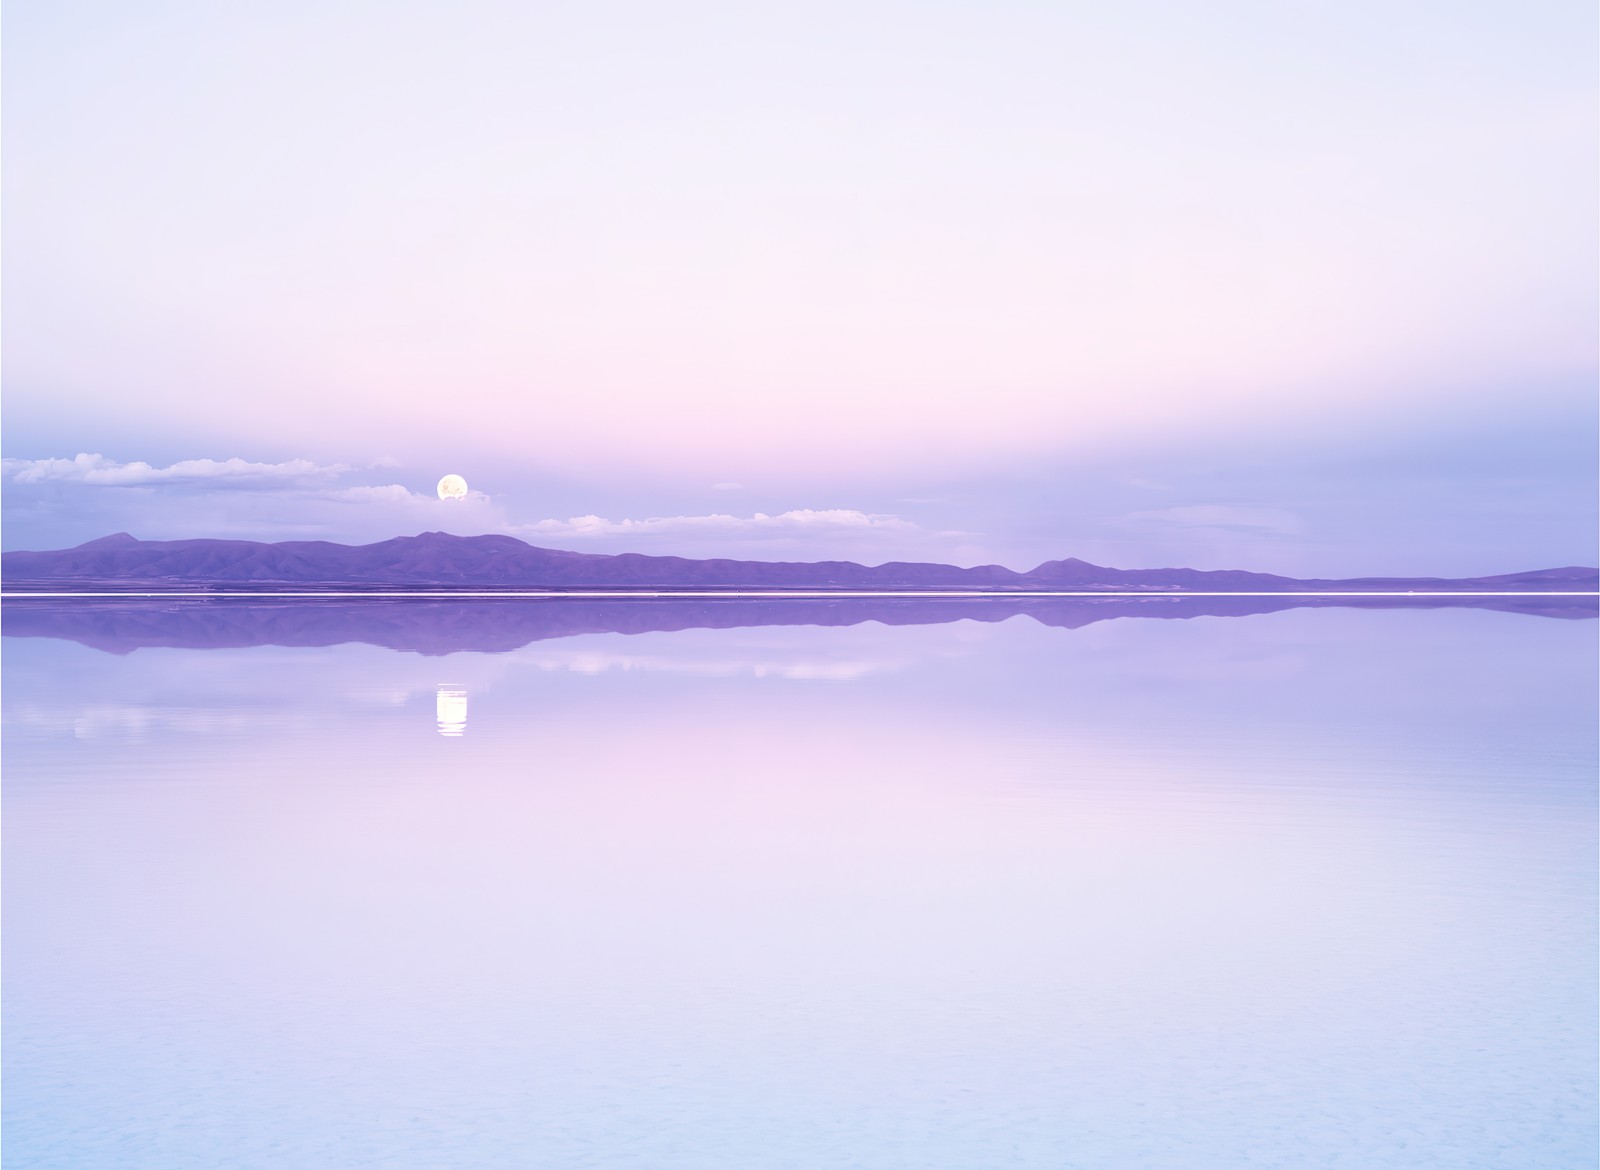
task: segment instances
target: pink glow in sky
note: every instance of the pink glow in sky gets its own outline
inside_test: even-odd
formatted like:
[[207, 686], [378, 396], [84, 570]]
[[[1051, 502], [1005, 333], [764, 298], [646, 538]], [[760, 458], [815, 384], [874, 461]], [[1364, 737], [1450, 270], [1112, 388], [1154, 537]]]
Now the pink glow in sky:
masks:
[[[787, 554], [1038, 560], [1071, 552], [1126, 562], [1228, 560], [1286, 572], [1488, 572], [1592, 558], [1593, 443], [1551, 447], [1594, 426], [1596, 17], [1589, 3], [1125, 3], [466, 3], [17, 0], [6, 7], [6, 427], [8, 548], [137, 528], [140, 535], [384, 536], [463, 524], [595, 547], [608, 537], [704, 555], [781, 537]], [[460, 472], [481, 495], [441, 518], [427, 501], [442, 473]], [[806, 539], [755, 517], [846, 515], [884, 520], [808, 526]], [[75, 481], [38, 469], [100, 455]], [[1379, 557], [1455, 545], [1435, 562]], [[134, 467], [201, 469], [146, 483]], [[280, 472], [213, 474], [231, 460]]]
[[673, 468], [713, 458], [732, 475], [779, 460], [916, 464], [1094, 445], [1136, 434], [1406, 396], [1437, 400], [1590, 369], [1593, 355], [1591, 13], [1570, 3], [1513, 11], [1448, 5], [1023, 5], [279, 4], [236, 9], [194, 3], [13, 5], [8, 177], [11, 392], [29, 415], [43, 391], [195, 435], [331, 436], [366, 453], [419, 452], [442, 440], [579, 467], [600, 460]]

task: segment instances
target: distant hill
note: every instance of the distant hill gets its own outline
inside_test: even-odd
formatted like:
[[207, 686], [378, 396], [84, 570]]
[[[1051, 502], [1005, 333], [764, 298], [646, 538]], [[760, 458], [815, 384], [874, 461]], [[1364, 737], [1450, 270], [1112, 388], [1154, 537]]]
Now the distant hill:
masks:
[[995, 565], [966, 568], [934, 563], [892, 562], [869, 567], [849, 561], [777, 562], [582, 553], [540, 548], [502, 534], [464, 537], [432, 532], [357, 547], [319, 541], [260, 542], [224, 540], [141, 541], [123, 532], [65, 550], [5, 553], [0, 558], [0, 582], [10, 591], [302, 590], [306, 589], [581, 590], [954, 590], [1167, 593], [1179, 592], [1428, 591], [1594, 591], [1600, 581], [1595, 568], [1569, 567], [1464, 579], [1408, 578], [1302, 579], [1237, 570], [1207, 571], [1182, 568], [1116, 570], [1072, 558], [1049, 561], [1023, 573]]

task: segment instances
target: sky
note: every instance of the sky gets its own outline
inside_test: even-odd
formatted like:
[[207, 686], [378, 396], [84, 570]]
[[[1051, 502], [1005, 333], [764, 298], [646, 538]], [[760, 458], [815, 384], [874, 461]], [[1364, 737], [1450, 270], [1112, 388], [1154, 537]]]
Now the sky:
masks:
[[[791, 559], [1031, 564], [1068, 555], [1122, 567], [1243, 568], [1312, 575], [1492, 573], [1597, 561], [1596, 16], [1589, 2], [1118, 3], [857, 0], [798, 4], [281, 1], [267, 4], [10, 0], [4, 50], [4, 548], [59, 548], [103, 535], [369, 541], [428, 530], [507, 533], [554, 548]], [[433, 495], [442, 474], [461, 473], [474, 490], [459, 502]]]

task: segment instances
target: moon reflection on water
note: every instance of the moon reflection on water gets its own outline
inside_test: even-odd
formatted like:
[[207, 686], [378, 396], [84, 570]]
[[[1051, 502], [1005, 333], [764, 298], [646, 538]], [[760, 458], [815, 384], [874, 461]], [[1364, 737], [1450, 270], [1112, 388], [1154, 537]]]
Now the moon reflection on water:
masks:
[[436, 713], [439, 734], [448, 737], [459, 737], [464, 735], [467, 718], [468, 706], [467, 691], [456, 684], [440, 683], [437, 690]]

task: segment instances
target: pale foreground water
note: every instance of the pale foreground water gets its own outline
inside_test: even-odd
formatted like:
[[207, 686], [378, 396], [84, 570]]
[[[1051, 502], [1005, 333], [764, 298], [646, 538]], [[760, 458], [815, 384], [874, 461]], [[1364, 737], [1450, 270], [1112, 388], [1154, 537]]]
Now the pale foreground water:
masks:
[[[1588, 1170], [1596, 1160], [1595, 622], [1479, 609], [1300, 609], [1263, 615], [1041, 623], [1026, 615], [922, 625], [768, 626], [546, 637], [503, 652], [417, 653], [369, 645], [250, 645], [312, 620], [299, 611], [207, 610], [234, 634], [192, 636], [192, 614], [39, 621], [7, 607], [5, 648], [5, 1165], [7, 1169], [590, 1168], [597, 1170], [999, 1170], [1003, 1168]], [[421, 612], [435, 651], [479, 643], [446, 605]], [[527, 617], [504, 601], [496, 629]]]

